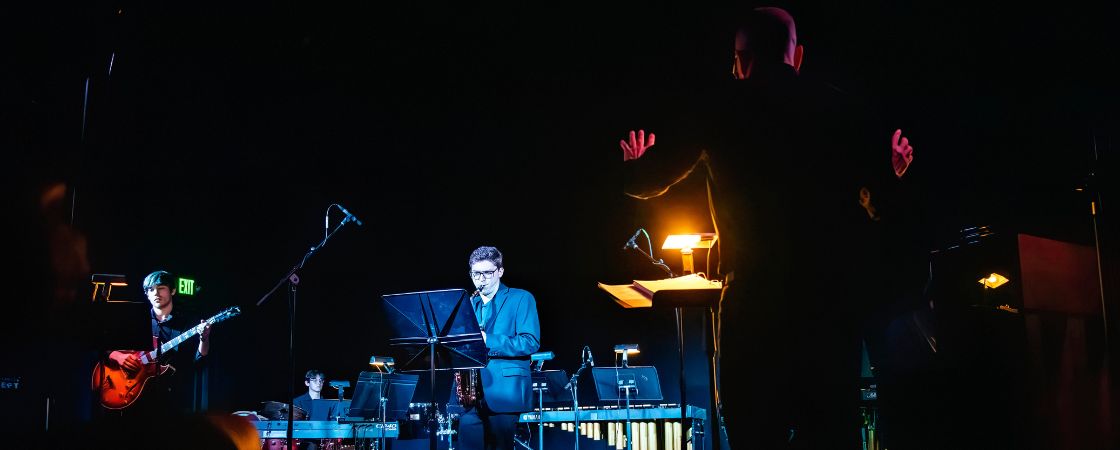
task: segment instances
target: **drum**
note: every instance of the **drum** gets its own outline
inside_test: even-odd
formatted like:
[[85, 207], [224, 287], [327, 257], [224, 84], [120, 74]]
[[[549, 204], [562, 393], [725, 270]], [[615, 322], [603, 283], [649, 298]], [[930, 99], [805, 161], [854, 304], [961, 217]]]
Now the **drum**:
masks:
[[[279, 438], [271, 438], [266, 440], [262, 440], [262, 450], [287, 450], [287, 439]], [[296, 449], [300, 448], [301, 439], [293, 439], [293, 445]]]
[[[260, 414], [268, 420], [288, 420], [288, 407], [287, 403], [271, 401], [264, 401], [260, 410]], [[298, 406], [293, 405], [293, 411], [292, 420], [308, 420], [308, 412]]]
[[256, 413], [255, 411], [234, 411], [232, 415], [244, 417], [251, 421], [264, 421], [269, 420], [261, 415]]
[[[260, 439], [261, 449], [264, 450], [286, 450], [286, 439], [272, 438], [267, 439]], [[254, 411], [235, 411], [231, 415], [242, 417], [254, 422], [259, 421], [265, 421], [270, 420], [266, 417], [261, 415]], [[298, 449], [299, 439], [295, 439], [294, 443]]]

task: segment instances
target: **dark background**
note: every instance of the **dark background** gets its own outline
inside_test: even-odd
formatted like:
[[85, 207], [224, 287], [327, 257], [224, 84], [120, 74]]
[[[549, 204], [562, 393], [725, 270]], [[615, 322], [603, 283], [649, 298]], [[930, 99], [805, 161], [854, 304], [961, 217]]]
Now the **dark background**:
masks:
[[[37, 197], [47, 182], [67, 183], [66, 219], [87, 238], [91, 271], [126, 274], [136, 289], [145, 273], [161, 268], [197, 280], [203, 291], [195, 298], [179, 296], [176, 305], [206, 316], [235, 303], [245, 314], [215, 328], [208, 407], [221, 410], [253, 410], [259, 401], [286, 399], [288, 387], [286, 298], [280, 292], [260, 307], [253, 306], [323, 234], [323, 214], [330, 203], [342, 203], [366, 224], [341, 230], [302, 270], [296, 333], [297, 393], [304, 369], [323, 368], [330, 378], [354, 379], [371, 355], [382, 354], [389, 334], [379, 306], [382, 293], [470, 287], [465, 260], [474, 247], [494, 244], [506, 254], [506, 283], [535, 293], [542, 322], [542, 349], [557, 352], [551, 368], [576, 368], [580, 346], [590, 345], [602, 365], [614, 343], [640, 343], [642, 364], [657, 364], [665, 387], [677, 386], [672, 314], [667, 311], [621, 310], [595, 285], [661, 276], [621, 245], [637, 226], [650, 230], [655, 244], [672, 232], [711, 231], [702, 209], [683, 207], [689, 193], [638, 205], [623, 198], [618, 141], [630, 128], [667, 129], [697, 88], [728, 76], [733, 19], [752, 4], [725, 7], [547, 4], [519, 5], [352, 5], [293, 2], [230, 5], [225, 2], [88, 2], [82, 5], [46, 3], [6, 10], [2, 83], [5, 170], [17, 258], [10, 273], [25, 282], [9, 299], [15, 310], [36, 316], [48, 268]], [[884, 160], [890, 131], [902, 127], [915, 145], [916, 159], [910, 175], [923, 218], [912, 231], [915, 247], [933, 248], [964, 226], [983, 224], [1091, 245], [1088, 198], [1074, 191], [1096, 166], [1099, 181], [1109, 172], [1093, 164], [1094, 145], [1108, 163], [1116, 124], [1115, 7], [1081, 3], [1042, 7], [865, 1], [814, 5], [784, 4], [796, 18], [807, 56], [801, 74], [828, 82], [860, 99], [881, 116]], [[23, 320], [9, 332], [34, 337], [33, 325]], [[695, 383], [703, 382], [702, 361], [694, 355]], [[689, 398], [704, 406], [702, 383]], [[689, 348], [703, 349], [696, 330]], [[678, 400], [675, 388], [665, 388], [668, 401]], [[699, 331], [698, 315], [687, 326]]]

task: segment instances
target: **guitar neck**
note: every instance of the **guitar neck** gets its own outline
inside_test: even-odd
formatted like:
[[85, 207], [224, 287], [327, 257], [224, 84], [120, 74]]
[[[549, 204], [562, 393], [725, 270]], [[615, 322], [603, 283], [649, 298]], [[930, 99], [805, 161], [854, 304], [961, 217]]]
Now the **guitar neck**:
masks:
[[[155, 350], [143, 353], [142, 361], [146, 363], [156, 361], [158, 354], [165, 354], [175, 349], [178, 345], [200, 333], [204, 325], [200, 324], [192, 327], [178, 336], [160, 345], [158, 352]], [[234, 307], [207, 319], [205, 325], [212, 325], [240, 313], [239, 309]]]
[[157, 353], [157, 350], [153, 350], [145, 352], [143, 360], [146, 362], [153, 362], [157, 360], [157, 355], [165, 354], [173, 350], [182, 343], [198, 334], [197, 327], [192, 327], [191, 329], [168, 341], [162, 344]]

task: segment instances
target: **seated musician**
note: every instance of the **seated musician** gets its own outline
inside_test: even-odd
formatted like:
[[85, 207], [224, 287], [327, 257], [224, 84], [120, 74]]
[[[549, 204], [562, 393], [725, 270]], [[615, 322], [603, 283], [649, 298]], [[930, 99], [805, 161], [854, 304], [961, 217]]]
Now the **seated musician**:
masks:
[[[328, 415], [325, 408], [319, 408], [323, 411], [320, 415], [315, 413], [316, 400], [321, 400], [321, 394], [325, 381], [325, 375], [323, 371], [315, 369], [306, 371], [304, 384], [308, 388], [307, 392], [294, 398], [292, 403], [296, 410], [292, 420], [327, 420]], [[298, 445], [299, 450], [317, 450], [321, 448], [320, 443], [313, 440], [305, 440]], [[299, 412], [301, 409], [303, 413]]]
[[320, 400], [322, 397], [321, 392], [325, 382], [325, 377], [324, 372], [316, 369], [306, 371], [304, 384], [308, 388], [307, 392], [293, 399], [293, 405], [300, 408], [309, 415], [310, 420], [327, 420], [327, 413], [325, 408], [321, 414], [315, 414], [315, 404], [314, 400]]
[[483, 388], [481, 404], [469, 407], [461, 417], [458, 431], [460, 444], [464, 450], [513, 450], [518, 413], [531, 410], [532, 404], [530, 367], [530, 355], [539, 349], [540, 326], [534, 297], [527, 291], [506, 286], [499, 282], [504, 273], [502, 254], [497, 248], [484, 246], [474, 250], [469, 259], [470, 274], [477, 291], [470, 299], [476, 315], [488, 353], [487, 365], [480, 373]]

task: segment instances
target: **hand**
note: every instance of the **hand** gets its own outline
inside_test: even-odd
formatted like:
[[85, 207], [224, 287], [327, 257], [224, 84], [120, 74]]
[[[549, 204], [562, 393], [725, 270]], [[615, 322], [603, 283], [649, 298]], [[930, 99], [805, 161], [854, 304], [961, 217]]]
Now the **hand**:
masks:
[[861, 187], [859, 193], [859, 203], [865, 210], [871, 220], [878, 221], [880, 218], [874, 206], [871, 201], [871, 193], [869, 189], [865, 187]]
[[117, 351], [113, 351], [109, 356], [111, 360], [115, 362], [120, 367], [129, 372], [136, 372], [140, 370], [142, 366], [138, 358], [132, 353]]
[[631, 129], [629, 136], [629, 143], [625, 140], [620, 140], [620, 145], [624, 153], [624, 161], [639, 159], [645, 152], [649, 148], [655, 144], [655, 134], [651, 132], [647, 142], [644, 130], [639, 130], [637, 134]]
[[901, 178], [904, 174], [913, 160], [913, 149], [907, 138], [902, 136], [902, 129], [896, 129], [891, 139], [892, 157], [892, 166], [897, 177]]
[[206, 342], [208, 341], [211, 328], [211, 324], [207, 324], [205, 320], [200, 322], [201, 329], [199, 334], [201, 342]]

